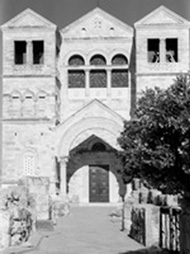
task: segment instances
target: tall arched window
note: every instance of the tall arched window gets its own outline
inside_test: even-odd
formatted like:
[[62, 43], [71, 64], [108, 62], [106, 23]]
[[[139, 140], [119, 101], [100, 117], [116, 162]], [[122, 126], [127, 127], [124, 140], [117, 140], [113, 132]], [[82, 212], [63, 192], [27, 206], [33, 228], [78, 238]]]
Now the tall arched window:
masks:
[[83, 66], [85, 63], [83, 57], [79, 55], [74, 55], [72, 56], [71, 56], [68, 62], [69, 67], [68, 74], [68, 87], [71, 88], [84, 88], [85, 86], [85, 74], [84, 70], [79, 69], [78, 67]]
[[112, 76], [111, 81], [112, 87], [128, 87], [128, 60], [125, 56], [121, 54], [116, 54], [112, 59], [112, 65], [113, 65], [118, 68], [116, 68], [112, 70]]
[[105, 68], [106, 64], [106, 60], [105, 57], [99, 54], [95, 55], [90, 59], [90, 65], [93, 65], [98, 67], [90, 71], [90, 87], [95, 88], [103, 88], [107, 86], [107, 74]]

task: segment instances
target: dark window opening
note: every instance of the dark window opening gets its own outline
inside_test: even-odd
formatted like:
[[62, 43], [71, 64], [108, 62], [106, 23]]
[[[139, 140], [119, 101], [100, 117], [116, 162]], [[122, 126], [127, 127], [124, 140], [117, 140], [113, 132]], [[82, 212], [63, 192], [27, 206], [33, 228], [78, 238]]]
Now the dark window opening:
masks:
[[20, 96], [18, 95], [14, 95], [13, 94], [12, 99], [20, 99]]
[[160, 62], [160, 53], [159, 46], [160, 40], [158, 39], [148, 39], [148, 62], [152, 63], [156, 63]]
[[68, 80], [69, 88], [84, 88], [85, 86], [85, 72], [81, 70], [69, 70], [68, 75]]
[[26, 94], [25, 99], [33, 99], [32, 95], [27, 95]]
[[107, 75], [105, 70], [91, 70], [90, 73], [90, 87], [93, 88], [105, 88], [107, 85]]
[[120, 54], [118, 54], [112, 58], [112, 64], [115, 65], [127, 65], [128, 64], [128, 60], [127, 59], [124, 55]]
[[68, 64], [72, 66], [77, 66], [84, 65], [84, 59], [79, 55], [75, 55], [73, 56], [69, 59]]
[[106, 148], [104, 144], [100, 142], [95, 143], [92, 147], [91, 150], [92, 151], [101, 152], [102, 151], [106, 151]]
[[47, 97], [43, 96], [39, 96], [39, 99], [45, 99]]
[[33, 64], [43, 64], [44, 62], [44, 42], [42, 41], [33, 41]]
[[128, 71], [126, 70], [113, 70], [112, 73], [111, 81], [112, 85], [112, 87], [128, 87]]
[[166, 39], [166, 62], [178, 62], [178, 40], [174, 38], [170, 39]]
[[106, 60], [104, 56], [100, 55], [96, 55], [92, 57], [90, 61], [90, 65], [106, 65]]
[[14, 45], [15, 49], [15, 64], [25, 64], [26, 62], [26, 41], [15, 41]]

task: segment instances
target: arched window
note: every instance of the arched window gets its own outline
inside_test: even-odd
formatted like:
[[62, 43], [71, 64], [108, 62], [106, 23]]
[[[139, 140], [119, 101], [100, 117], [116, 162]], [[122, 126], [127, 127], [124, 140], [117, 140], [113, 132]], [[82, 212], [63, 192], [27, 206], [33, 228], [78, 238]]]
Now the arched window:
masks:
[[47, 103], [47, 95], [44, 91], [40, 91], [37, 96], [36, 107], [37, 110], [36, 111], [38, 116], [41, 117], [45, 116], [46, 115]]
[[91, 151], [98, 152], [106, 151], [106, 148], [104, 144], [100, 142], [95, 143], [92, 147], [91, 150]]
[[15, 91], [11, 94], [11, 98], [10, 103], [11, 103], [10, 108], [10, 113], [13, 118], [16, 118], [21, 116], [22, 110], [22, 99], [20, 93], [16, 91]]
[[68, 65], [73, 66], [78, 66], [86, 64], [85, 63], [83, 57], [79, 55], [74, 55], [70, 57], [68, 63]]
[[74, 55], [72, 56], [71, 56], [68, 62], [68, 65], [72, 68], [69, 68], [68, 73], [68, 87], [71, 88], [84, 88], [85, 86], [85, 74], [84, 70], [79, 69], [76, 67], [83, 66], [85, 63], [83, 57], [79, 55]]
[[[90, 87], [93, 88], [105, 88], [107, 85], [107, 74], [105, 70], [97, 68], [98, 69], [91, 70], [90, 73]], [[106, 61], [105, 57], [99, 54], [95, 55], [90, 59], [90, 65], [100, 66], [104, 66], [106, 65]]]
[[24, 95], [23, 108], [23, 116], [27, 118], [33, 117], [35, 112], [34, 97], [33, 93], [29, 91], [27, 91], [27, 93], [26, 91]]
[[128, 65], [128, 61], [127, 57], [122, 54], [116, 54], [112, 59], [112, 65], [120, 67], [112, 70], [111, 81], [112, 87], [118, 88], [121, 87], [128, 87], [128, 68], [127, 70], [125, 66]]
[[106, 65], [106, 61], [105, 57], [99, 54], [95, 55], [90, 59], [90, 65]]
[[26, 176], [33, 176], [34, 174], [36, 165], [35, 156], [34, 152], [29, 150], [30, 151], [25, 152], [23, 156], [23, 175]]
[[112, 59], [112, 65], [127, 65], [128, 64], [128, 60], [125, 56], [121, 54], [119, 54], [115, 55]]

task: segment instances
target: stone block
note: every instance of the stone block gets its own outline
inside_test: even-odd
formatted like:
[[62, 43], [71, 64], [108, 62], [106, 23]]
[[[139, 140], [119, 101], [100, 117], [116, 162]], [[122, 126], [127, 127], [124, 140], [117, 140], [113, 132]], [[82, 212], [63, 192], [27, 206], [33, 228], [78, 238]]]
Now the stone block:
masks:
[[[147, 204], [138, 205], [134, 204], [133, 209], [133, 219], [131, 223], [131, 229], [130, 233], [131, 237], [132, 237], [138, 241], [143, 241], [141, 240], [145, 239], [145, 244], [148, 248], [149, 247], [153, 245], [155, 246], [159, 246], [159, 227], [160, 209], [158, 206]], [[143, 218], [142, 212], [145, 208], [145, 215]]]

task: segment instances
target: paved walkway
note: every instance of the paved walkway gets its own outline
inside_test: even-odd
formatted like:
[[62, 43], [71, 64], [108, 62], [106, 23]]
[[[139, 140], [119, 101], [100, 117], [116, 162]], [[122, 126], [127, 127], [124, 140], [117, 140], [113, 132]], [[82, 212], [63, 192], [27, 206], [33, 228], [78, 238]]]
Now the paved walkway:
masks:
[[38, 248], [30, 253], [41, 254], [109, 254], [113, 254], [124, 253], [130, 250], [135, 250], [144, 248], [143, 246], [134, 241], [127, 236], [126, 232], [120, 232], [120, 222], [118, 221], [113, 222], [109, 215], [114, 209], [113, 207], [103, 207], [91, 206], [89, 207], [71, 207], [71, 212], [67, 217], [59, 219], [58, 223], [53, 232], [49, 232], [45, 238], [42, 241]]

